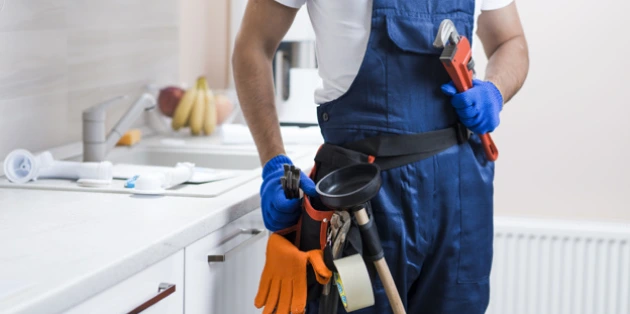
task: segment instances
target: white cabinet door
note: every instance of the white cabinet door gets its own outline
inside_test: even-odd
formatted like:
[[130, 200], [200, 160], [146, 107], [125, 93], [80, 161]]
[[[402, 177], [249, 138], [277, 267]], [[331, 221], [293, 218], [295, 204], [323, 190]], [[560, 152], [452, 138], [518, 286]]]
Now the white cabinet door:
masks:
[[186, 258], [185, 263], [185, 314], [223, 314], [232, 313], [245, 314], [262, 313], [254, 305], [254, 301], [265, 260], [265, 253], [268, 236], [263, 224], [260, 210], [256, 210], [199, 240], [185, 249]]
[[105, 291], [70, 309], [66, 314], [106, 314], [127, 313], [142, 306], [146, 308], [141, 314], [183, 314], [184, 284], [184, 251], [182, 250], [155, 264]]

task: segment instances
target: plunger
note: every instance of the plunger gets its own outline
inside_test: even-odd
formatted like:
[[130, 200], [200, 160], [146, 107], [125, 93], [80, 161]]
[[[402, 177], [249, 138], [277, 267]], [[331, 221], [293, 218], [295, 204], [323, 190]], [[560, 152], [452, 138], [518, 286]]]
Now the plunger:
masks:
[[365, 204], [379, 193], [381, 185], [380, 169], [376, 164], [361, 163], [338, 169], [328, 174], [317, 183], [316, 189], [323, 204], [332, 209], [352, 211], [359, 226], [366, 250], [367, 258], [372, 259], [379, 276], [383, 285], [394, 314], [402, 314], [406, 312], [385, 258], [376, 226], [369, 217], [365, 208]]

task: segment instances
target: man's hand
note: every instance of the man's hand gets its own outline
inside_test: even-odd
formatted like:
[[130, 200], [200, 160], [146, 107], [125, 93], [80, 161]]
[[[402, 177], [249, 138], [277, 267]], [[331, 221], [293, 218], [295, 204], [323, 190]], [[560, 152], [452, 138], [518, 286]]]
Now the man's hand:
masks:
[[453, 83], [451, 82], [442, 86], [442, 91], [447, 95], [452, 97], [451, 102], [455, 109], [461, 121], [468, 129], [476, 134], [484, 134], [492, 132], [500, 123], [499, 114], [503, 105], [503, 98], [500, 92], [492, 82], [486, 81], [475, 80], [473, 82], [473, 87], [462, 93], [458, 93]]
[[255, 142], [263, 165], [273, 157], [285, 153], [275, 103], [274, 89], [272, 77], [272, 61], [280, 42], [292, 24], [298, 10], [284, 6], [273, 0], [249, 0], [235, 44], [234, 52], [232, 58], [233, 72], [240, 105], [248, 126]]
[[[266, 163], [263, 169], [263, 183], [260, 190], [263, 219], [266, 228], [271, 231], [274, 232], [294, 226], [298, 221], [301, 213], [300, 206], [300, 200], [296, 199], [287, 199], [281, 184], [281, 178], [284, 174], [283, 164], [293, 165], [291, 161], [287, 156], [280, 155], [273, 158]], [[300, 189], [307, 195], [313, 197], [317, 197], [315, 183], [301, 171], [300, 184]]]

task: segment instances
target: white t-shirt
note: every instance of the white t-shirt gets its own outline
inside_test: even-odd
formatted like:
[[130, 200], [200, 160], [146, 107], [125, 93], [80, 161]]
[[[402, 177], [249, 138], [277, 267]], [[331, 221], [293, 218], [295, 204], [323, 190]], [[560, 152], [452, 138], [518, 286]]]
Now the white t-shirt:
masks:
[[[316, 44], [316, 55], [318, 60], [319, 72], [323, 82], [323, 86], [315, 91], [315, 101], [318, 105], [336, 99], [345, 93], [352, 83], [358, 72], [366, 50], [371, 27], [372, 6], [373, 0], [274, 0], [284, 5], [295, 8], [300, 8], [306, 3], [313, 28], [318, 42], [327, 42], [325, 46]], [[498, 9], [508, 5], [514, 0], [475, 0], [475, 19], [474, 32], [476, 32], [476, 21], [482, 10], [486, 11]]]

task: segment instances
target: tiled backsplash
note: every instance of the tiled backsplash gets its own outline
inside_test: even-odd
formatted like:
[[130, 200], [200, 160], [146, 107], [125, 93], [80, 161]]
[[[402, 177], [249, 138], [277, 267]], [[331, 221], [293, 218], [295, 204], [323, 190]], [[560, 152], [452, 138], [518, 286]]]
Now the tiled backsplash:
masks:
[[112, 126], [131, 102], [144, 91], [148, 84], [167, 84], [178, 83], [179, 75], [178, 57], [179, 43], [179, 0], [7, 0], [0, 16], [0, 159], [13, 149], [24, 148], [36, 151], [81, 140], [81, 113], [84, 109], [108, 99], [124, 94], [131, 96], [127, 101], [113, 105], [108, 114], [108, 126]]

